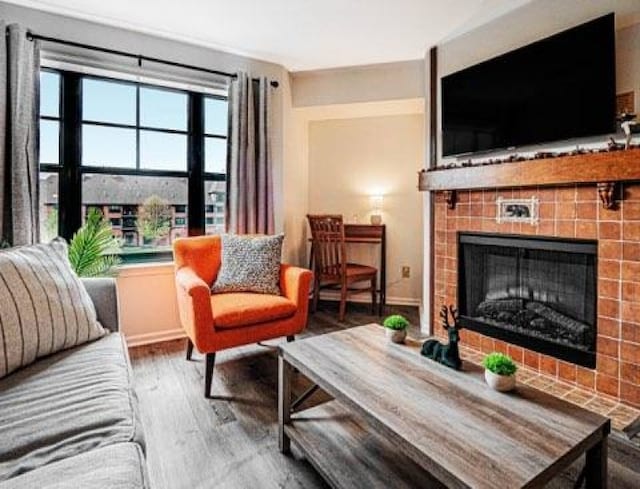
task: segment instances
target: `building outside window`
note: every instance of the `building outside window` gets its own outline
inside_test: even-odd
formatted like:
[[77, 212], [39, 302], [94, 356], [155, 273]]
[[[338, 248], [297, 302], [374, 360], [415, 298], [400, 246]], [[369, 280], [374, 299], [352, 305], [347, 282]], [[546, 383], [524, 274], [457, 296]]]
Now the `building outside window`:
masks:
[[[224, 232], [224, 207], [213, 203], [224, 201], [226, 170], [228, 104], [225, 97], [140, 83], [45, 69], [41, 73], [41, 142], [40, 205], [42, 236], [46, 241], [59, 234], [70, 239], [92, 208], [99, 209], [112, 227], [112, 234], [120, 241], [124, 260], [169, 258], [172, 240], [187, 235], [187, 227], [194, 234]], [[189, 190], [204, 187], [201, 209], [189, 207]], [[74, 172], [62, 171], [66, 164], [78, 172], [79, 188], [68, 175]], [[62, 207], [70, 218], [61, 223], [58, 218]], [[63, 141], [72, 141], [69, 147], [64, 147]], [[65, 124], [65, 119], [79, 122]], [[79, 161], [73, 165], [73, 156]]]

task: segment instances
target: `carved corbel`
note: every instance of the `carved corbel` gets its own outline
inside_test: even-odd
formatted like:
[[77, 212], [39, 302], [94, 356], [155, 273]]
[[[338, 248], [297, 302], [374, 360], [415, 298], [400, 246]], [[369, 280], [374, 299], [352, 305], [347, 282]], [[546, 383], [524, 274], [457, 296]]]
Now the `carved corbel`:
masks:
[[601, 182], [597, 184], [597, 189], [599, 197], [602, 203], [604, 209], [615, 209], [615, 189], [616, 185], [615, 182]]
[[455, 209], [456, 203], [456, 191], [454, 190], [445, 190], [444, 193], [445, 200], [449, 209]]

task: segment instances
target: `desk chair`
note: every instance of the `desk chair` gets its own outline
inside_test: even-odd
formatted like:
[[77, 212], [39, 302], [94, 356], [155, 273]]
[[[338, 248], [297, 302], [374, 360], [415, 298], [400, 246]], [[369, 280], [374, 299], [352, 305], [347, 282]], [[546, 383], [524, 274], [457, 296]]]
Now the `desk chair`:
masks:
[[[340, 288], [340, 299], [339, 320], [344, 321], [347, 299], [349, 292], [363, 292], [370, 291], [373, 311], [375, 312], [376, 306], [377, 274], [378, 270], [374, 267], [348, 262], [343, 219], [342, 215], [307, 215], [312, 235], [312, 245], [315, 263], [313, 307], [313, 311], [316, 311], [321, 288]], [[350, 286], [359, 282], [369, 282], [369, 288], [351, 288]]]

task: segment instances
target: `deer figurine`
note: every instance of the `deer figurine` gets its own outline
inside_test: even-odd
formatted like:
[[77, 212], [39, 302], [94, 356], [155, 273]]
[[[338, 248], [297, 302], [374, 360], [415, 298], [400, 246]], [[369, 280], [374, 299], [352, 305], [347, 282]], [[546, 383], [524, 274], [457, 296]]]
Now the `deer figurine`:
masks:
[[[429, 339], [422, 344], [421, 354], [444, 365], [457, 370], [461, 368], [462, 363], [460, 358], [458, 346], [459, 336], [459, 330], [463, 328], [459, 323], [459, 315], [457, 310], [451, 305], [449, 306], [443, 305], [440, 312], [440, 316], [442, 320], [442, 326], [448, 334], [449, 341], [446, 345], [435, 339]], [[452, 326], [449, 322], [449, 314], [453, 322]]]

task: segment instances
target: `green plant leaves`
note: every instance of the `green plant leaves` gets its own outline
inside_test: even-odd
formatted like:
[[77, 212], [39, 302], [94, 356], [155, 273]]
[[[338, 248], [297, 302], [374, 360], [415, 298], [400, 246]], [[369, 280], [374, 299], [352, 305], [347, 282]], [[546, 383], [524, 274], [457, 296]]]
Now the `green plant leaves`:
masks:
[[113, 275], [113, 268], [120, 263], [120, 259], [117, 255], [120, 249], [118, 242], [112, 235], [111, 227], [103, 218], [102, 214], [97, 209], [90, 209], [87, 215], [86, 222], [74, 235], [69, 245], [69, 261], [79, 277], [90, 277], [109, 276]]
[[410, 325], [409, 321], [401, 315], [390, 315], [384, 320], [383, 325], [385, 327], [394, 330], [402, 330], [406, 328]]
[[508, 376], [514, 374], [517, 369], [517, 365], [513, 361], [510, 356], [497, 352], [493, 352], [486, 356], [483, 361], [483, 366], [488, 370], [498, 375]]

